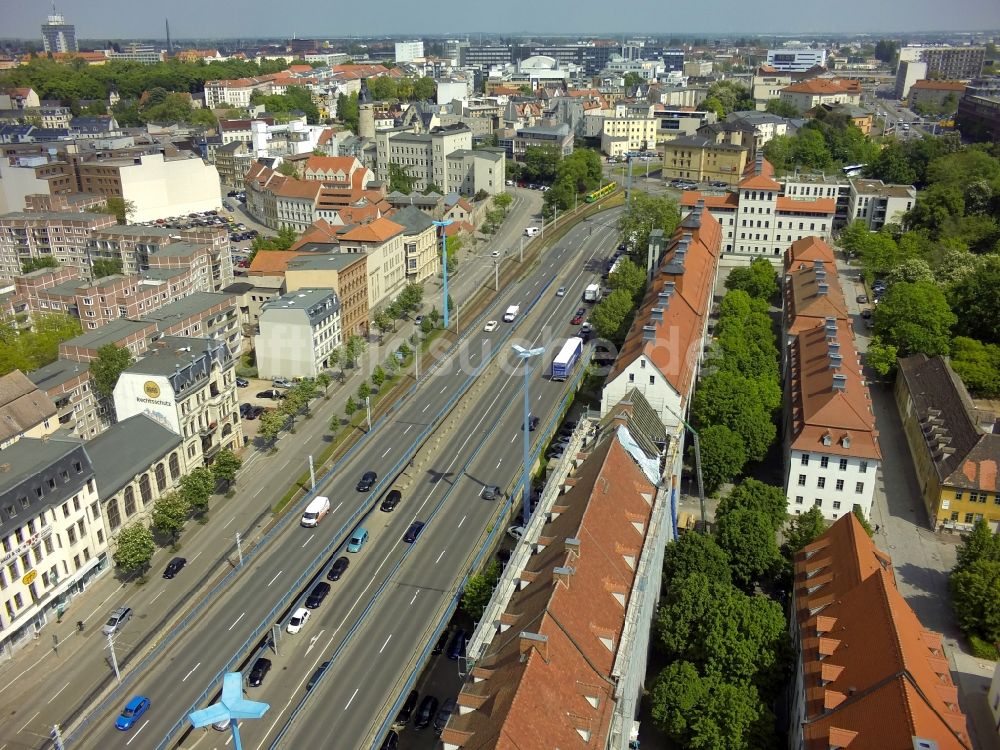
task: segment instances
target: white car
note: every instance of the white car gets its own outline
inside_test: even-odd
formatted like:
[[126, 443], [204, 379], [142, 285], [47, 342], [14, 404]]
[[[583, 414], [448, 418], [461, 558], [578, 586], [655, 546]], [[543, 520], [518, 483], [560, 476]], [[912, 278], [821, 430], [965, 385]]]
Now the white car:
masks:
[[300, 631], [309, 619], [310, 613], [308, 609], [304, 608], [299, 608], [294, 613], [289, 621], [286, 629], [289, 634], [295, 634]]
[[484, 329], [485, 332], [491, 332], [495, 330], [498, 326], [498, 321], [494, 320], [490, 320], [485, 324]]
[[516, 540], [520, 540], [524, 535], [524, 526], [512, 526], [507, 529], [507, 534]]
[[566, 294], [566, 287], [563, 286], [558, 288], [556, 294], [557, 297], [564, 297]]
[[500, 252], [499, 250], [495, 250], [491, 252], [491, 257], [495, 258], [500, 256]]

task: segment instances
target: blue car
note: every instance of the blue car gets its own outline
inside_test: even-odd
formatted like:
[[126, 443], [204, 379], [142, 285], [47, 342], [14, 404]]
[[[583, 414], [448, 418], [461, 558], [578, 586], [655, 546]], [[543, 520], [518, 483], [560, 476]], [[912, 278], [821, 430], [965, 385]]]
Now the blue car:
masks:
[[347, 546], [347, 552], [352, 553], [358, 553], [368, 538], [368, 533], [366, 529], [360, 526], [352, 535]]
[[141, 717], [146, 712], [150, 705], [150, 701], [147, 697], [141, 696], [134, 696], [126, 705], [115, 723], [116, 729], [124, 731], [129, 730]]

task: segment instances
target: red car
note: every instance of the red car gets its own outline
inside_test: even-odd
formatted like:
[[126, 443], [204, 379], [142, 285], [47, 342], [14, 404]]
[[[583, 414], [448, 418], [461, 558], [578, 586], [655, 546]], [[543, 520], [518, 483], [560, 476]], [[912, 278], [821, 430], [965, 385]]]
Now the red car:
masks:
[[573, 325], [580, 325], [583, 323], [586, 313], [587, 312], [585, 308], [579, 308], [576, 312], [575, 316], [572, 318], [571, 323]]

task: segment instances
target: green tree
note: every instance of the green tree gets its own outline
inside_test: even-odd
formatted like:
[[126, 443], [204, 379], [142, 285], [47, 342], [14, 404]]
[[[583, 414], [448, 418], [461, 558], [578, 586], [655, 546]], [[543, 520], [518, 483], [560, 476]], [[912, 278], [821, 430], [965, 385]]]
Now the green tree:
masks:
[[784, 525], [788, 517], [787, 508], [787, 501], [783, 488], [764, 483], [752, 478], [746, 478], [736, 485], [730, 493], [720, 501], [716, 513], [716, 520], [737, 510], [742, 509], [757, 511], [765, 515], [771, 522], [772, 527], [776, 531]]
[[965, 336], [994, 344], [1000, 344], [1000, 261], [1000, 255], [983, 256], [975, 263], [973, 272], [967, 275], [953, 286], [948, 297], [957, 316], [957, 331]]
[[975, 396], [982, 398], [995, 398], [1000, 396], [1000, 346], [993, 344], [985, 344], [974, 339], [958, 336], [951, 343], [951, 367], [960, 377], [968, 390]]
[[902, 260], [886, 274], [885, 279], [889, 286], [902, 282], [909, 283], [920, 281], [934, 281], [935, 277], [928, 261], [923, 258], [915, 257], [909, 257]]
[[500, 193], [494, 196], [493, 201], [494, 206], [495, 206], [506, 214], [512, 204], [513, 200], [512, 196], [508, 193]]
[[769, 300], [777, 295], [779, 288], [777, 276], [774, 268], [766, 258], [755, 258], [748, 267], [735, 268], [730, 271], [725, 283], [725, 289], [730, 290], [743, 290], [753, 297]]
[[428, 101], [434, 99], [436, 95], [436, 83], [433, 78], [424, 76], [416, 80], [413, 85], [413, 89], [412, 98], [422, 101]]
[[745, 750], [749, 747], [752, 730], [764, 711], [756, 691], [752, 685], [725, 682], [716, 675], [701, 676], [694, 665], [686, 661], [671, 663], [659, 674], [651, 690], [650, 701], [651, 714], [654, 722], [676, 746], [696, 750]]
[[810, 544], [826, 530], [826, 522], [820, 509], [813, 505], [806, 512], [792, 517], [786, 535], [786, 541], [784, 547], [789, 556], [793, 556]]
[[667, 544], [665, 549], [662, 576], [665, 588], [669, 588], [672, 581], [679, 580], [692, 573], [702, 573], [712, 581], [731, 582], [731, 573], [726, 552], [719, 547], [711, 535], [696, 533], [687, 533], [682, 535], [674, 542]]
[[639, 86], [644, 82], [644, 78], [638, 73], [633, 71], [625, 72], [624, 79], [624, 86], [627, 92]]
[[340, 368], [340, 379], [342, 383], [345, 380], [344, 365], [346, 358], [343, 347], [337, 347], [330, 352], [327, 358], [327, 366], [331, 368]]
[[697, 423], [701, 425], [725, 425], [741, 437], [745, 447], [748, 461], [762, 461], [776, 435], [776, 426], [772, 420], [770, 410], [761, 397], [760, 382], [727, 370], [720, 370], [705, 378], [695, 393], [693, 408]]
[[197, 515], [203, 515], [208, 511], [209, 499], [216, 487], [216, 480], [209, 468], [197, 467], [181, 478], [179, 492], [186, 502], [193, 513]]
[[461, 604], [462, 608], [474, 622], [480, 620], [490, 599], [501, 572], [499, 562], [493, 559], [482, 572], [469, 576], [462, 593]]
[[371, 388], [367, 382], [362, 382], [358, 387], [356, 393], [359, 401], [363, 402], [371, 396]]
[[895, 372], [898, 356], [898, 349], [896, 345], [885, 341], [877, 335], [871, 338], [865, 358], [865, 362], [875, 373], [884, 378]]
[[621, 214], [618, 221], [618, 229], [622, 242], [626, 243], [632, 251], [644, 252], [649, 243], [649, 234], [652, 229], [662, 229], [664, 237], [671, 237], [680, 221], [680, 215], [677, 203], [668, 197], [660, 197], [641, 192], [634, 192], [631, 199], [631, 210]]
[[349, 418], [358, 410], [358, 405], [353, 396], [349, 396], [345, 404], [344, 410], [347, 417]]
[[344, 347], [344, 351], [347, 359], [350, 363], [352, 367], [356, 367], [358, 359], [367, 347], [365, 340], [360, 336], [355, 334], [348, 337]]
[[397, 192], [408, 195], [413, 192], [416, 180], [416, 178], [409, 174], [405, 166], [392, 162], [388, 163], [388, 172], [390, 183], [389, 188], [391, 192]]
[[789, 118], [798, 118], [802, 117], [801, 111], [793, 105], [780, 99], [771, 99], [767, 101], [765, 111], [780, 117]]
[[155, 551], [155, 544], [151, 531], [141, 523], [137, 522], [122, 528], [117, 538], [117, 548], [113, 556], [116, 566], [127, 576], [145, 569], [149, 564]]
[[792, 157], [795, 164], [818, 170], [829, 168], [832, 164], [832, 157], [828, 146], [821, 132], [817, 129], [805, 127], [795, 137], [792, 149]]
[[121, 373], [133, 364], [134, 359], [129, 349], [111, 343], [98, 348], [97, 357], [90, 364], [91, 385], [102, 398], [111, 398]]
[[121, 259], [115, 259], [97, 258], [92, 261], [92, 272], [95, 279], [97, 279], [113, 275], [120, 275], [123, 271], [123, 265]]
[[976, 635], [991, 643], [1000, 642], [1000, 561], [989, 559], [978, 559], [953, 573], [950, 579], [950, 585], [953, 609], [958, 623], [966, 632]]
[[754, 509], [736, 508], [717, 521], [717, 542], [729, 555], [734, 580], [737, 584], [747, 588], [774, 568], [780, 556], [771, 519], [763, 513]]
[[931, 356], [948, 354], [950, 347], [950, 333], [957, 320], [941, 291], [933, 282], [922, 281], [914, 283], [898, 283], [887, 291], [883, 300], [876, 308], [873, 316], [875, 333], [882, 339], [897, 346], [900, 357], [920, 352]]
[[379, 390], [386, 380], [386, 373], [381, 365], [376, 365], [372, 372], [371, 381]]
[[242, 459], [237, 456], [230, 448], [223, 448], [216, 456], [211, 465], [211, 472], [215, 481], [224, 483], [227, 488], [235, 481], [236, 475], [243, 463]]
[[617, 289], [607, 296], [593, 309], [590, 320], [599, 336], [611, 340], [623, 340], [634, 308], [634, 302], [630, 293], [624, 289]]
[[385, 310], [380, 310], [375, 313], [372, 320], [373, 324], [379, 331], [381, 335], [388, 331], [395, 329], [395, 322], [392, 316]]
[[337, 117], [348, 126], [353, 133], [357, 135], [359, 130], [359, 108], [358, 95], [356, 92], [349, 95], [343, 94], [339, 94], [337, 102]]
[[183, 528], [190, 512], [190, 508], [184, 497], [178, 492], [171, 492], [159, 498], [154, 504], [152, 511], [152, 524], [159, 532], [170, 536], [172, 541], [176, 541], [177, 536]]
[[855, 503], [852, 508], [853, 513], [868, 535], [870, 537], [874, 536], [874, 532], [860, 505]]
[[869, 239], [870, 233], [867, 224], [862, 220], [859, 219], [854, 221], [842, 230], [839, 240], [839, 244], [844, 248], [849, 257], [859, 257]]
[[106, 213], [114, 215], [119, 225], [123, 225], [127, 224], [130, 218], [135, 215], [137, 209], [134, 201], [117, 196], [112, 196], [107, 198], [104, 204], [96, 207], [92, 210], [102, 213]]
[[523, 161], [523, 176], [527, 181], [550, 185], [555, 181], [557, 169], [561, 156], [559, 150], [554, 147], [529, 146], [525, 150]]
[[258, 435], [265, 443], [270, 444], [275, 441], [287, 422], [287, 415], [283, 414], [276, 410], [267, 410], [261, 415], [258, 426]]
[[728, 427], [724, 425], [710, 425], [699, 430], [699, 445], [701, 456], [704, 491], [710, 495], [714, 494], [722, 485], [740, 474], [747, 461], [747, 454], [742, 438]]
[[980, 519], [975, 524], [971, 532], [962, 535], [962, 541], [957, 550], [957, 562], [955, 567], [956, 571], [967, 569], [974, 563], [981, 560], [1000, 562], [1000, 535], [992, 531], [988, 522], [984, 519]]
[[21, 269], [23, 274], [28, 274], [34, 271], [42, 269], [51, 269], [58, 268], [59, 265], [55, 258], [50, 255], [29, 258], [21, 262]]
[[614, 272], [609, 275], [608, 280], [609, 285], [613, 290], [622, 289], [627, 292], [636, 303], [641, 299], [646, 283], [646, 272], [626, 256], [619, 261]]
[[298, 178], [299, 174], [298, 169], [295, 163], [288, 161], [282, 161], [276, 170], [281, 174], [293, 178]]

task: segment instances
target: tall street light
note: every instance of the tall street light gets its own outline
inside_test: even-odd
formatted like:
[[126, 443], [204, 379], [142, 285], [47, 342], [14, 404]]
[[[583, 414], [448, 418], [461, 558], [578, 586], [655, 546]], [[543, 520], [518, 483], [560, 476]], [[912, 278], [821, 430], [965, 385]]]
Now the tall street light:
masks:
[[447, 239], [445, 231], [445, 227], [454, 222], [450, 219], [434, 220], [433, 224], [440, 229], [442, 252], [443, 290], [443, 323], [444, 329], [448, 329], [449, 323], [448, 283], [447, 260]]
[[529, 424], [530, 410], [530, 359], [542, 354], [545, 350], [543, 346], [529, 350], [514, 343], [512, 348], [522, 361], [524, 372], [524, 410], [522, 426], [523, 434], [523, 486], [522, 513], [524, 525], [527, 526], [531, 511], [530, 506], [531, 489], [529, 456], [530, 450]]

